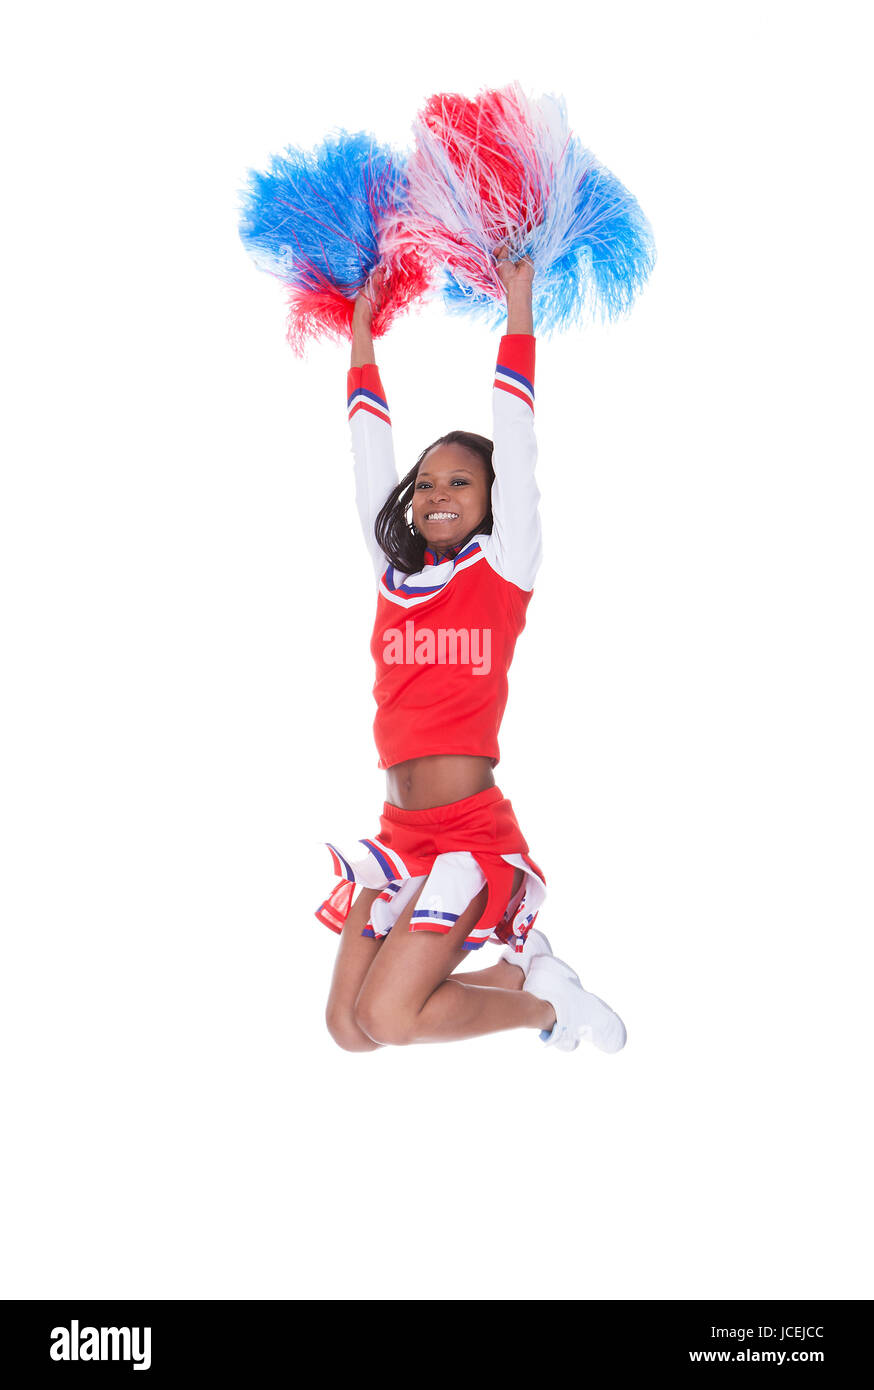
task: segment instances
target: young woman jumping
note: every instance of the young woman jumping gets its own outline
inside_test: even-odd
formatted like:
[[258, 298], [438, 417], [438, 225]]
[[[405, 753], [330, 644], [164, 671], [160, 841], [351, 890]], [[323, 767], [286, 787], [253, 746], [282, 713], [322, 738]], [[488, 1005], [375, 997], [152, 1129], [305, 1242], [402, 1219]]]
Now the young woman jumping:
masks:
[[[347, 392], [358, 510], [379, 588], [371, 648], [376, 665], [374, 738], [388, 782], [379, 833], [347, 853], [329, 845], [339, 882], [315, 915], [341, 936], [325, 1018], [333, 1039], [348, 1051], [373, 1051], [381, 1046], [459, 1040], [514, 1028], [535, 1029], [546, 1045], [572, 1052], [583, 1038], [609, 1053], [625, 1045], [625, 1025], [605, 1003], [585, 990], [569, 965], [553, 956], [547, 939], [532, 926], [545, 896], [544, 878], [492, 773], [499, 757], [497, 737], [507, 698], [507, 675], [541, 558], [534, 418], [533, 268], [527, 259], [514, 264], [500, 247], [495, 258], [507, 301], [507, 333], [501, 338], [494, 382], [494, 440], [457, 430], [433, 442], [398, 483], [388, 405], [375, 360], [370, 324], [383, 272], [356, 299]], [[453, 974], [466, 955], [489, 939], [506, 944], [498, 963], [479, 971]]]

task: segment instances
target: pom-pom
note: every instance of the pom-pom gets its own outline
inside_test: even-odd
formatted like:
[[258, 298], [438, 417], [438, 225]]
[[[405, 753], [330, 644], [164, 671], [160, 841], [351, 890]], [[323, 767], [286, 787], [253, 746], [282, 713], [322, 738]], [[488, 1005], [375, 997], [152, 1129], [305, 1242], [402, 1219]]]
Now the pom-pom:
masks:
[[564, 329], [589, 317], [612, 319], [628, 310], [656, 262], [652, 230], [633, 196], [569, 130], [563, 100], [549, 96], [531, 102], [516, 83], [502, 89], [484, 91], [474, 101], [451, 93], [430, 97], [414, 126], [416, 146], [407, 163], [410, 213], [395, 220], [384, 242], [396, 255], [414, 248], [446, 266], [443, 294], [447, 307], [475, 312], [497, 327], [503, 318], [505, 293], [495, 269], [494, 251], [505, 243], [512, 261], [528, 255], [534, 266], [534, 319], [538, 333]]
[[374, 338], [384, 334], [397, 316], [425, 291], [431, 281], [426, 261], [414, 245], [397, 249], [387, 258], [382, 247], [383, 227], [401, 215], [407, 206], [407, 182], [402, 160], [365, 133], [349, 134], [342, 130], [309, 152], [291, 148], [272, 158], [269, 172], [248, 171], [248, 187], [241, 197], [240, 237], [256, 264], [285, 283], [288, 294], [287, 340], [300, 356], [308, 339], [324, 336], [349, 339], [355, 298], [381, 264], [386, 272], [371, 328]]

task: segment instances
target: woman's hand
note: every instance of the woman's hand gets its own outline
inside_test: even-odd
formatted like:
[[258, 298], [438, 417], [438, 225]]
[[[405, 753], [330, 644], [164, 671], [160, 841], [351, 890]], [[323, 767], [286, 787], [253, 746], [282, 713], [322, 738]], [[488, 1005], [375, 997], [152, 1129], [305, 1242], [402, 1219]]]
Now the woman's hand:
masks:
[[503, 243], [495, 251], [496, 272], [504, 288], [508, 307], [507, 334], [533, 335], [532, 283], [534, 276], [534, 265], [527, 256], [515, 263], [510, 260], [507, 243]]
[[508, 251], [508, 243], [504, 242], [493, 252], [496, 264], [496, 272], [502, 283], [506, 294], [509, 298], [511, 291], [516, 291], [524, 287], [531, 287], [534, 275], [534, 265], [527, 256], [516, 262], [511, 261]]
[[356, 296], [353, 314], [353, 329], [359, 325], [370, 329], [374, 311], [380, 307], [386, 272], [384, 267], [379, 267], [372, 272], [361, 291]]
[[384, 285], [385, 271], [384, 267], [378, 267], [370, 276], [361, 291], [356, 295], [352, 319], [352, 353], [351, 364], [353, 368], [369, 364], [375, 364], [375, 357], [371, 332], [371, 327], [374, 310], [380, 307]]

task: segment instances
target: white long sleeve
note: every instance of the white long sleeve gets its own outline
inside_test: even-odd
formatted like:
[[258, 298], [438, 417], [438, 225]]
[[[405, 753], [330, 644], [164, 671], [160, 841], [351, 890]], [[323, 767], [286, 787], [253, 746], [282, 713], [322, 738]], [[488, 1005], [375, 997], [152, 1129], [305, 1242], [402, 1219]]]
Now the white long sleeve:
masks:
[[349, 370], [347, 380], [347, 401], [353, 457], [356, 501], [365, 542], [369, 551], [378, 583], [389, 562], [377, 544], [374, 532], [376, 517], [398, 481], [394, 452], [390, 414], [377, 367], [373, 363]]
[[494, 444], [493, 464], [495, 475], [491, 497], [494, 524], [492, 534], [480, 542], [489, 562], [502, 576], [526, 591], [531, 591], [542, 557], [542, 539], [539, 509], [540, 494], [536, 480], [537, 444], [534, 429], [534, 386], [535, 340], [531, 335], [504, 335], [500, 343], [493, 390]]

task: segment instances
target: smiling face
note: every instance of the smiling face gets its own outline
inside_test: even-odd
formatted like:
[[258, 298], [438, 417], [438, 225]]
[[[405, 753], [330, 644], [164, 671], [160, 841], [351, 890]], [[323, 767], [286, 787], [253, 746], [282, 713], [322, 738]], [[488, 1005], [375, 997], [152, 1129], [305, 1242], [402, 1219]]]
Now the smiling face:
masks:
[[412, 499], [412, 520], [428, 546], [440, 551], [454, 546], [475, 530], [486, 517], [489, 500], [489, 481], [485, 463], [479, 455], [460, 445], [436, 445], [424, 458], [418, 469]]

